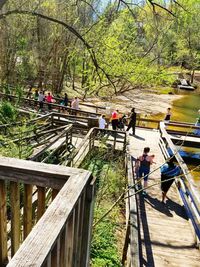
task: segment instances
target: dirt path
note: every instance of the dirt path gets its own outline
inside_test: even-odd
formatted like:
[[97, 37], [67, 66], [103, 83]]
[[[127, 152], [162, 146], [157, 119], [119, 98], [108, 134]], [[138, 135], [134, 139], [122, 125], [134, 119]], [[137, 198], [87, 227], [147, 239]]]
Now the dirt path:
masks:
[[177, 99], [178, 99], [184, 96], [180, 95], [160, 94], [153, 93], [148, 91], [134, 90], [133, 91], [127, 92], [120, 96], [116, 96], [111, 99], [103, 99], [95, 98], [87, 99], [87, 102], [90, 103], [92, 102], [94, 104], [100, 106], [110, 107], [112, 109], [117, 109], [122, 113], [126, 113], [130, 112], [131, 108], [134, 107], [136, 108], [136, 112], [139, 113], [148, 114], [152, 114], [165, 113], [167, 108], [172, 106], [172, 102]]

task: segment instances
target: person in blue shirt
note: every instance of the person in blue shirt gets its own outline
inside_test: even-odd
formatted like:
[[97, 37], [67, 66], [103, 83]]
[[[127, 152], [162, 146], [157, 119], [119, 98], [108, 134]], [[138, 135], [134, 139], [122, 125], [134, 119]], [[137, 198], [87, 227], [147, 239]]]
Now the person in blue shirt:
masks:
[[169, 159], [169, 161], [162, 166], [161, 167], [161, 181], [162, 199], [162, 203], [165, 203], [165, 199], [168, 191], [171, 186], [173, 183], [175, 179], [175, 177], [180, 175], [181, 174], [181, 170], [180, 167], [175, 164], [174, 163], [174, 157], [173, 157]]

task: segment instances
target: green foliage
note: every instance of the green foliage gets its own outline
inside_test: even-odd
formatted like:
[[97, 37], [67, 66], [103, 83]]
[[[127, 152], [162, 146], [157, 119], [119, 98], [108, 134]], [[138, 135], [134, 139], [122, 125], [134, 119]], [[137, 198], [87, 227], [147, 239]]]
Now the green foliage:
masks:
[[[2, 41], [0, 45], [1, 52], [0, 61], [0, 81], [8, 84], [23, 85], [34, 81], [46, 89], [60, 92], [64, 86], [77, 91], [85, 96], [89, 94], [105, 95], [123, 92], [127, 87], [141, 87], [167, 85], [172, 85], [172, 76], [168, 76], [168, 67], [175, 65], [184, 66], [192, 70], [200, 68], [200, 38], [199, 29], [200, 25], [199, 12], [200, 0], [182, 0], [178, 1], [182, 8], [173, 1], [154, 1], [161, 6], [149, 5], [148, 1], [142, 1], [136, 5], [128, 2], [124, 4], [120, 1], [118, 6], [116, 1], [108, 1], [102, 6], [101, 1], [90, 0], [77, 2], [74, 9], [74, 1], [38, 1], [32, 0], [21, 4], [16, 1], [8, 1], [6, 10], [21, 10], [34, 11], [61, 21], [61, 24], [51, 22], [47, 20], [29, 15], [13, 14], [0, 21]], [[65, 22], [82, 36], [79, 39], [63, 25]], [[90, 45], [91, 49], [86, 48], [85, 41]], [[171, 11], [175, 16], [170, 15]]]
[[[110, 207], [113, 203], [121, 194], [125, 187], [124, 164], [120, 154], [116, 152], [113, 154], [109, 147], [106, 146], [103, 139], [100, 148], [93, 151], [91, 155], [83, 162], [82, 167], [92, 171], [93, 175], [96, 177], [98, 190], [97, 193], [94, 217], [94, 221], [98, 220]], [[120, 255], [118, 247], [118, 238], [116, 232], [117, 228], [120, 223], [120, 206], [116, 206], [108, 216], [104, 220], [97, 224], [93, 232], [93, 236], [91, 250], [91, 261], [92, 267], [106, 267], [104, 266], [114, 267], [121, 266], [120, 261]]]
[[[92, 242], [91, 251], [91, 257], [92, 267], [106, 267], [104, 266], [114, 267], [121, 266], [117, 248], [117, 242], [115, 234], [116, 227], [114, 226], [115, 222], [113, 217], [111, 220], [108, 219], [101, 223], [96, 227]], [[102, 208], [101, 212], [105, 211]]]
[[10, 102], [4, 101], [2, 102], [0, 102], [0, 123], [3, 124], [11, 123], [16, 121], [17, 115], [18, 114], [16, 109], [15, 108]]

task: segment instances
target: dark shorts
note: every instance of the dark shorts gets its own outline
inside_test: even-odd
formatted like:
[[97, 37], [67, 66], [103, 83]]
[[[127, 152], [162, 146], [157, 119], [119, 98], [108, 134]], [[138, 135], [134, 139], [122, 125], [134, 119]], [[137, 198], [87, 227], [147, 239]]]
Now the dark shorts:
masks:
[[144, 181], [147, 181], [148, 180], [148, 176], [150, 171], [150, 168], [146, 168], [142, 167], [143, 168], [139, 168], [138, 174], [138, 178], [140, 178], [144, 176]]
[[[172, 177], [167, 176], [163, 174], [161, 174], [161, 190], [166, 193], [167, 193], [169, 189], [173, 183], [175, 179]], [[171, 180], [168, 180], [169, 179]]]

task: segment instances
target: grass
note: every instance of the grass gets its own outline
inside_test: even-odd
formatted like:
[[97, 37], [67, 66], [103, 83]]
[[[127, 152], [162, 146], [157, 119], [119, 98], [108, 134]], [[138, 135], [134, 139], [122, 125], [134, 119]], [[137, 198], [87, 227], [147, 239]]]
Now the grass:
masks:
[[[97, 180], [97, 192], [94, 215], [94, 222], [98, 220], [106, 212], [119, 196], [125, 187], [125, 176], [124, 163], [121, 155], [115, 152], [115, 155], [114, 155], [104, 147], [103, 149], [93, 151], [92, 155], [86, 159], [82, 167], [83, 167], [91, 171]], [[91, 248], [91, 267], [120, 267], [121, 265], [120, 261], [121, 257], [120, 244], [124, 238], [122, 233], [124, 232], [124, 225], [122, 221], [126, 219], [121, 215], [124, 208], [122, 204], [122, 206], [118, 205], [112, 210], [110, 214], [99, 223], [96, 226], [93, 230], [93, 236]]]

